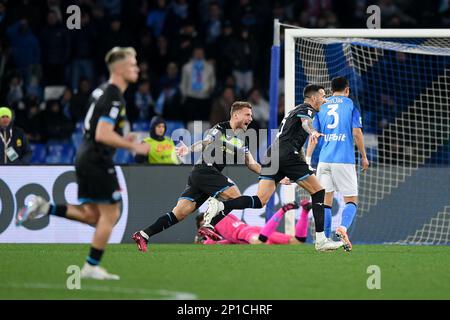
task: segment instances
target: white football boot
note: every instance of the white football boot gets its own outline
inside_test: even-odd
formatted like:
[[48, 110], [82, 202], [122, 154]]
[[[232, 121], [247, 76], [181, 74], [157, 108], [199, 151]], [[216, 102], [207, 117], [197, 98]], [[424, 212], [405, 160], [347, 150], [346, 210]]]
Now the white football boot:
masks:
[[224, 204], [215, 198], [211, 197], [208, 200], [208, 207], [204, 215], [204, 225], [208, 226], [210, 225], [213, 218], [220, 212], [224, 210]]
[[108, 273], [105, 269], [99, 266], [94, 266], [87, 263], [85, 263], [81, 271], [81, 278], [86, 279], [107, 280], [120, 280], [120, 277], [117, 275]]
[[332, 241], [331, 239], [327, 238], [325, 240], [319, 241], [315, 243], [315, 249], [320, 252], [330, 251], [334, 251], [343, 246], [345, 244], [341, 241]]
[[16, 216], [16, 225], [18, 226], [22, 224], [26, 221], [40, 218], [48, 214], [49, 212], [50, 203], [43, 198], [39, 196], [35, 196], [20, 210], [18, 212]]

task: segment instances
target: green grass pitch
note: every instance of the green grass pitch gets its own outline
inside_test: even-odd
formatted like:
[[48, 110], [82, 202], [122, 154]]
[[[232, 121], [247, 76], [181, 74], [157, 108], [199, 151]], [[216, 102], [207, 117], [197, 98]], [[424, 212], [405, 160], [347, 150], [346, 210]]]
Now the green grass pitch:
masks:
[[[65, 286], [69, 276], [66, 272], [68, 266], [82, 264], [88, 252], [89, 245], [35, 244], [0, 244], [0, 299], [195, 299], [388, 299], [450, 299], [450, 246], [355, 245], [351, 254], [343, 251], [327, 253], [316, 253], [312, 245], [296, 246], [271, 246], [229, 245], [225, 246], [185, 245], [151, 245], [145, 254], [138, 252], [133, 244], [109, 245], [102, 263], [108, 271], [121, 275], [121, 281], [81, 280], [81, 290], [70, 290]], [[370, 265], [379, 266], [381, 275], [381, 289], [367, 289], [367, 281], [371, 274], [366, 271]]]

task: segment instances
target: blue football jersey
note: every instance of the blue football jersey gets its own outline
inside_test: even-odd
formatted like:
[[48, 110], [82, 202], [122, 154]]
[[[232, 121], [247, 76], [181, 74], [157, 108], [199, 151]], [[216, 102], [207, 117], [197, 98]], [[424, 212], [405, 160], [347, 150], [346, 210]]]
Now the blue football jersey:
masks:
[[361, 128], [362, 124], [360, 112], [351, 99], [344, 96], [332, 96], [327, 99], [327, 103], [323, 104], [314, 119], [313, 126], [317, 130], [325, 135], [319, 139], [322, 140], [319, 161], [329, 163], [346, 163], [355, 164], [355, 157], [353, 133], [353, 128]]

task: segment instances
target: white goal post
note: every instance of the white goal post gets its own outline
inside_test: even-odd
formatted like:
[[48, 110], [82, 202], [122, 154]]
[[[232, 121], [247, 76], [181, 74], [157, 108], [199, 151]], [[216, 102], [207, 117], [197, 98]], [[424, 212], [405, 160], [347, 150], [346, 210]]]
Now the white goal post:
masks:
[[[361, 41], [369, 44], [373, 48], [383, 50], [392, 50], [408, 54], [431, 55], [441, 55], [450, 56], [450, 47], [448, 39], [445, 39], [444, 43], [436, 46], [409, 45], [394, 41], [395, 45], [386, 44], [383, 40], [390, 41], [397, 38], [405, 39], [418, 38], [428, 39], [429, 38], [450, 38], [450, 29], [318, 29], [284, 28], [284, 82], [285, 104], [285, 114], [292, 110], [299, 101], [298, 96], [296, 104], [296, 88], [297, 90], [297, 96], [301, 89], [296, 87], [296, 66], [297, 56], [299, 51], [297, 41], [307, 38], [312, 39], [318, 38], [323, 39], [326, 43], [329, 39], [344, 42]], [[291, 211], [286, 214], [285, 221], [285, 232], [289, 234], [295, 234], [295, 211]], [[446, 131], [440, 135], [438, 134], [436, 145], [431, 148], [429, 152], [430, 154], [435, 151], [448, 139], [449, 132]], [[288, 188], [284, 188], [284, 196], [286, 200], [292, 200], [296, 199], [297, 186], [293, 185]], [[317, 61], [319, 62], [310, 64], [305, 72], [315, 72], [317, 68], [326, 68], [326, 61]], [[371, 51], [362, 51], [357, 53], [363, 63], [371, 59]], [[408, 164], [411, 168], [417, 167], [426, 161], [425, 156]], [[445, 89], [449, 82], [447, 82], [450, 73], [445, 72], [438, 85], [442, 88], [442, 81]], [[408, 175], [410, 171], [404, 169], [399, 173], [394, 171], [395, 179], [401, 180], [401, 175]], [[319, 79], [318, 84], [325, 81], [325, 77], [313, 73], [310, 79]], [[306, 53], [313, 59], [316, 57], [316, 53], [311, 53], [307, 52], [311, 48], [305, 48]], [[417, 99], [423, 104], [427, 104], [426, 97]], [[442, 105], [447, 104], [448, 95], [445, 95]], [[376, 200], [371, 200], [370, 205], [376, 205]], [[387, 179], [382, 183], [389, 184], [391, 180]], [[358, 62], [355, 68], [359, 67], [362, 63]], [[302, 46], [308, 46], [308, 44], [303, 43]], [[399, 122], [398, 118], [393, 120]], [[446, 111], [443, 107], [442, 112]], [[399, 50], [396, 46], [401, 47]], [[367, 65], [371, 66], [372, 62]], [[430, 129], [424, 128], [425, 131]]]

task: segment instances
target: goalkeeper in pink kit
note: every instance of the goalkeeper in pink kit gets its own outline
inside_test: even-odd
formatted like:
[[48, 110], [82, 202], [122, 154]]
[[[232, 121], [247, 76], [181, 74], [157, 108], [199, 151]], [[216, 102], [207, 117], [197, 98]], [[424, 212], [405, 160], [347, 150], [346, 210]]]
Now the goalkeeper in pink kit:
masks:
[[305, 243], [307, 236], [308, 218], [308, 214], [311, 208], [311, 203], [307, 200], [302, 200], [301, 204], [302, 210], [296, 228], [295, 236], [289, 235], [275, 231], [280, 222], [282, 217], [287, 211], [298, 208], [297, 203], [290, 203], [285, 205], [276, 212], [264, 227], [250, 226], [245, 223], [233, 215], [228, 215], [215, 226], [215, 230], [217, 234], [206, 233], [201, 232], [205, 229], [200, 229], [203, 223], [203, 213], [197, 217], [197, 228], [199, 228], [199, 232], [196, 238], [196, 243], [211, 244], [298, 244]]

